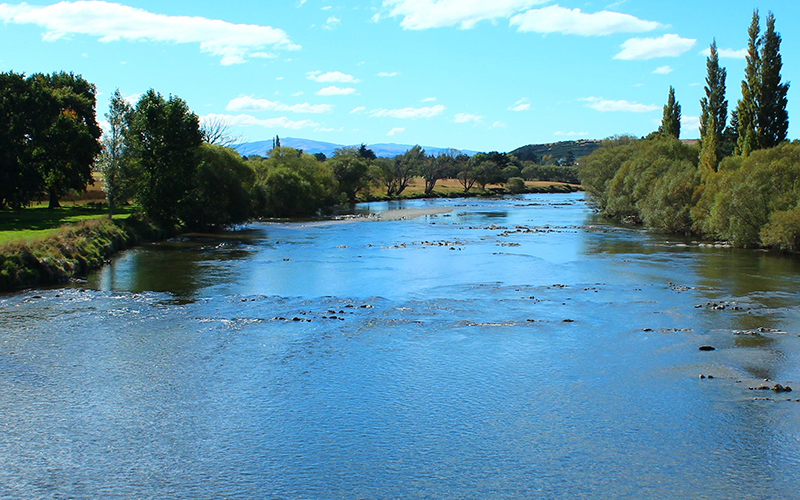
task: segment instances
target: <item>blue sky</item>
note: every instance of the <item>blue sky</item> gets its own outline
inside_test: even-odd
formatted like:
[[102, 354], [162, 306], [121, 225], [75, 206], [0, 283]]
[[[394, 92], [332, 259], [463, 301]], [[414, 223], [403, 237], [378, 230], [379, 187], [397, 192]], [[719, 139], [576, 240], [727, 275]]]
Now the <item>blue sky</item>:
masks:
[[[100, 1], [0, 3], [0, 71], [33, 72], [74, 71], [97, 85], [100, 119], [115, 88], [133, 98], [149, 89], [182, 97], [199, 116], [225, 119], [237, 133], [254, 142], [278, 135], [345, 144], [393, 142], [465, 149], [507, 151], [526, 144], [585, 138], [598, 139], [624, 132], [643, 136], [656, 128], [671, 84], [684, 111], [683, 138], [696, 138], [705, 73], [704, 51], [715, 37], [727, 72], [729, 109], [739, 100], [748, 25], [754, 8], [774, 13], [782, 41], [784, 81], [794, 81], [800, 64], [800, 1], [780, 0], [768, 2], [675, 0], [667, 3], [639, 0], [604, 1], [488, 0], [307, 0], [215, 2], [204, 0], [98, 2]], [[789, 93], [789, 122], [800, 113], [793, 86]], [[798, 138], [797, 127], [790, 125], [789, 138]]]

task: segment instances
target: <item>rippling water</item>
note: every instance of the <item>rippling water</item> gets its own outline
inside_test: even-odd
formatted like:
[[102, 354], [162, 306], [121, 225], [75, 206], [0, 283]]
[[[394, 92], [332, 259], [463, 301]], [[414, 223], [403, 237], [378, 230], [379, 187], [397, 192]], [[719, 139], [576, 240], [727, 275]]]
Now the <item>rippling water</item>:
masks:
[[0, 498], [797, 498], [800, 487], [800, 391], [782, 393], [749, 389], [779, 383], [800, 388], [800, 260], [762, 252], [701, 247], [690, 241], [597, 221], [578, 195], [547, 195], [495, 200], [423, 201], [361, 205], [360, 211], [451, 206], [450, 214], [387, 222], [260, 223], [216, 238], [196, 237], [133, 249], [79, 285], [0, 296]]

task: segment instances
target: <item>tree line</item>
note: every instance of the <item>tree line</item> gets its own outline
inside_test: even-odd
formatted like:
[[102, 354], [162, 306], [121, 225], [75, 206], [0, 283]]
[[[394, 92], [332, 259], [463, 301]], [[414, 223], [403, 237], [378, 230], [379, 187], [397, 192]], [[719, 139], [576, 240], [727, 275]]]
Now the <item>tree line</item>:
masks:
[[583, 160], [580, 175], [589, 197], [605, 215], [663, 230], [729, 241], [739, 246], [768, 246], [793, 251], [800, 250], [800, 156], [800, 142], [787, 142], [788, 121], [787, 104], [788, 83], [782, 82], [781, 74], [780, 35], [775, 29], [775, 18], [770, 12], [766, 19], [766, 29], [761, 34], [759, 13], [755, 10], [748, 32], [748, 50], [745, 74], [741, 84], [742, 95], [728, 121], [728, 103], [725, 97], [726, 70], [720, 67], [716, 42], [711, 43], [706, 64], [705, 96], [701, 99], [700, 140], [698, 146], [688, 145], [680, 141], [680, 108], [671, 86], [661, 125], [657, 131], [642, 140], [626, 136], [607, 139], [602, 147]]

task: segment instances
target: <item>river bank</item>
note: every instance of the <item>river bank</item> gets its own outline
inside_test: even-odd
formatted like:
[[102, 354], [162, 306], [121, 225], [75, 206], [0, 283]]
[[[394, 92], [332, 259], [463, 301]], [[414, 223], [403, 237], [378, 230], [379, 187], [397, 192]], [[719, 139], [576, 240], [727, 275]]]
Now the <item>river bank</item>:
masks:
[[60, 283], [102, 266], [113, 254], [136, 245], [143, 241], [157, 241], [174, 235], [178, 231], [160, 228], [136, 218], [118, 220], [100, 219], [82, 221], [73, 225], [65, 226], [53, 234], [41, 239], [11, 242], [0, 245], [0, 293], [27, 287]]

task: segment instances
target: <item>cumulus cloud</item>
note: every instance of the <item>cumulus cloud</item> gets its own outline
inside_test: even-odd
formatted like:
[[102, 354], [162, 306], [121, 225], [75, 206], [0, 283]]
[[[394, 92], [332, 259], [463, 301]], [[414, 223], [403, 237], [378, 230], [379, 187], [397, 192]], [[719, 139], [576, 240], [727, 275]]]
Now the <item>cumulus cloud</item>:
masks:
[[229, 111], [287, 111], [297, 113], [311, 113], [315, 114], [324, 113], [330, 113], [333, 107], [329, 104], [312, 104], [306, 103], [289, 105], [278, 102], [265, 99], [257, 99], [250, 96], [241, 96], [231, 100], [225, 108]]
[[586, 132], [579, 132], [571, 131], [569, 132], [557, 131], [553, 134], [556, 136], [565, 136], [572, 137], [581, 136], [585, 137], [589, 134]]
[[350, 114], [355, 114], [360, 113], [365, 111], [367, 109], [363, 106], [359, 106], [350, 111]]
[[438, 99], [434, 97], [428, 97], [423, 99], [422, 98], [422, 102], [434, 102]]
[[392, 128], [387, 134], [387, 136], [394, 136], [399, 134], [405, 131], [405, 128], [399, 127], [394, 127], [396, 128]]
[[347, 95], [352, 94], [357, 90], [354, 88], [349, 88], [351, 87], [343, 88], [334, 86], [330, 86], [322, 89], [317, 92], [317, 95], [325, 96], [342, 95]]
[[[737, 50], [731, 49], [718, 49], [718, 54], [720, 58], [737, 59], [745, 59], [749, 51], [745, 48]], [[698, 53], [707, 57], [710, 55], [710, 48], [706, 48]]]
[[508, 18], [521, 11], [549, 0], [496, 0], [490, 1], [466, 0], [384, 0], [383, 5], [389, 9], [388, 17], [403, 16], [400, 24], [404, 29], [415, 30], [454, 26], [458, 25], [462, 29], [468, 29], [473, 27], [481, 21]]
[[379, 77], [394, 77], [399, 75], [399, 73], [397, 72], [381, 72], [377, 73], [378, 78]]
[[222, 65], [230, 65], [244, 62], [255, 53], [260, 53], [265, 48], [294, 50], [301, 48], [292, 42], [284, 31], [273, 27], [245, 24], [233, 24], [220, 20], [198, 17], [161, 15], [137, 8], [101, 1], [87, 1], [67, 2], [63, 1], [47, 6], [0, 4], [0, 20], [6, 23], [39, 25], [46, 30], [43, 36], [44, 41], [54, 41], [70, 35], [85, 35], [98, 37], [100, 42], [106, 43], [120, 40], [199, 44], [201, 52], [220, 57]]
[[329, 30], [333, 30], [334, 29], [340, 24], [341, 24], [341, 19], [337, 18], [333, 16], [330, 16], [326, 21], [324, 25], [323, 24], [323, 29]]
[[479, 115], [464, 113], [456, 113], [453, 119], [454, 123], [478, 123], [482, 121], [483, 117]]
[[307, 79], [322, 83], [359, 83], [358, 79], [351, 75], [336, 71], [323, 73], [320, 71], [307, 72]]
[[523, 98], [514, 103], [514, 104], [507, 109], [517, 112], [530, 110], [531, 105], [526, 98]]
[[645, 60], [660, 57], [676, 57], [681, 55], [692, 48], [696, 42], [696, 39], [692, 39], [682, 38], [675, 34], [666, 34], [658, 38], [632, 38], [624, 42], [621, 46], [622, 50], [614, 56], [614, 59], [627, 60]]
[[659, 23], [640, 19], [632, 15], [608, 11], [601, 11], [594, 13], [584, 13], [579, 9], [570, 9], [554, 5], [530, 10], [524, 13], [513, 16], [510, 20], [510, 26], [516, 26], [519, 32], [557, 33], [586, 36], [600, 36], [618, 33], [637, 33], [651, 31], [660, 27]]
[[436, 106], [416, 108], [410, 107], [398, 109], [378, 109], [370, 112], [370, 117], [389, 117], [405, 119], [430, 118], [440, 115], [446, 110], [445, 106], [441, 105], [434, 105]]
[[659, 106], [653, 105], [647, 105], [634, 102], [630, 102], [626, 100], [608, 100], [596, 97], [579, 98], [578, 101], [587, 102], [587, 106], [598, 111], [605, 112], [615, 111], [628, 112], [635, 112], [637, 113], [654, 111], [660, 109]]
[[652, 71], [653, 74], [667, 75], [668, 74], [674, 71], [673, 70], [669, 65], [668, 65], [664, 65], [666, 66], [661, 66]]
[[490, 128], [505, 128], [508, 126], [503, 122], [499, 121], [495, 121]]
[[696, 116], [681, 116], [681, 129], [685, 131], [692, 130], [698, 130], [700, 127], [700, 117]]
[[284, 117], [261, 119], [255, 117], [247, 114], [230, 115], [224, 114], [210, 114], [200, 118], [204, 121], [211, 120], [218, 120], [229, 124], [234, 127], [251, 127], [280, 128], [296, 130], [306, 128], [314, 128], [320, 125], [310, 120], [304, 120], [294, 121]]

